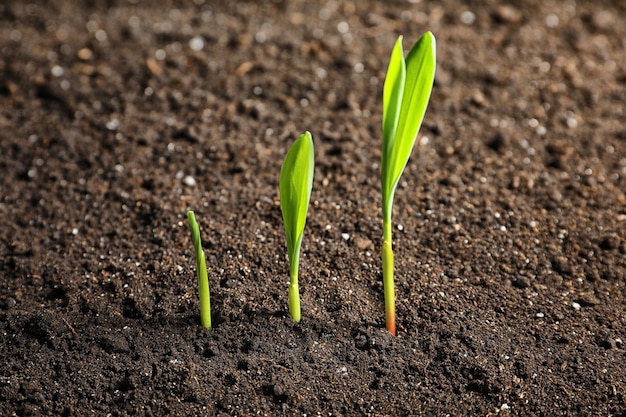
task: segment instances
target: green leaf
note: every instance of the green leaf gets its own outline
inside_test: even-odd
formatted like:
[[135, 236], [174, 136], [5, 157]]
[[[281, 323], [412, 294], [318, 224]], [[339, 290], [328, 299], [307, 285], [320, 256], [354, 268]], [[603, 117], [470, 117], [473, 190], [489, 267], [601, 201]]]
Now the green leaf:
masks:
[[[402, 47], [402, 36], [399, 36], [392, 51], [383, 90], [383, 139], [384, 143], [383, 152], [389, 152], [395, 135], [399, 117], [406, 76], [406, 69]], [[383, 162], [387, 159], [383, 157]]]
[[[383, 197], [383, 215], [385, 219], [390, 221], [393, 196], [401, 175], [407, 163], [413, 148], [417, 134], [421, 125], [431, 93], [434, 80], [436, 64], [436, 41], [434, 35], [430, 32], [426, 32], [412, 47], [405, 60], [401, 57], [401, 36], [397, 41], [392, 52], [387, 76], [383, 93], [383, 145], [381, 166], [382, 172], [381, 176]], [[402, 79], [403, 70], [398, 68], [401, 63], [406, 73], [406, 79]], [[398, 109], [398, 99], [400, 104]]]
[[314, 147], [310, 132], [304, 132], [293, 144], [287, 153], [281, 169], [279, 183], [281, 207], [284, 222], [292, 280], [295, 272], [296, 284], [300, 249], [312, 187], [314, 171]]

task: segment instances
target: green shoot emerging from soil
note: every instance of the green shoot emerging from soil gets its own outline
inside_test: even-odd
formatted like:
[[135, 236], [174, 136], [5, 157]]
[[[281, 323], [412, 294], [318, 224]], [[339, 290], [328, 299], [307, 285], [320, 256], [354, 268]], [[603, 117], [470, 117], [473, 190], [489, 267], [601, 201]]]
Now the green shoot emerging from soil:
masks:
[[436, 43], [434, 35], [427, 31], [412, 47], [405, 60], [402, 47], [402, 35], [398, 38], [392, 51], [383, 90], [383, 136], [381, 169], [383, 225], [384, 239], [382, 249], [383, 277], [386, 323], [387, 330], [392, 334], [396, 335], [394, 274], [392, 243], [392, 213], [394, 194], [400, 178], [410, 156], [429, 101], [434, 80], [436, 61]]
[[188, 219], [191, 230], [192, 238], [195, 250], [197, 271], [198, 281], [199, 295], [200, 317], [202, 326], [208, 329], [212, 327], [211, 318], [210, 295], [208, 277], [207, 273], [205, 255], [202, 246], [199, 228], [193, 211], [188, 211]]
[[298, 282], [298, 274], [300, 251], [312, 187], [314, 172], [314, 147], [310, 132], [304, 132], [293, 144], [287, 153], [281, 169], [279, 183], [281, 208], [284, 222], [290, 268], [289, 303], [289, 312], [295, 322], [301, 322], [301, 312]]

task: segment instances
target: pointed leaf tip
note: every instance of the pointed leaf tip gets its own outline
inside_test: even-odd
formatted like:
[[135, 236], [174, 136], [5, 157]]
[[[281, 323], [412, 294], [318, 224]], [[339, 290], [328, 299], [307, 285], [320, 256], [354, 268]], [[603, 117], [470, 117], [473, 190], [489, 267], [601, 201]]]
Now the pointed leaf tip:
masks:
[[386, 167], [389, 171], [386, 177], [386, 189], [390, 192], [395, 188], [410, 156], [429, 101], [434, 80], [436, 62], [435, 45], [435, 37], [430, 31], [418, 38], [405, 59], [406, 71], [406, 79], [402, 95], [397, 124], [392, 145], [388, 145], [388, 163]]

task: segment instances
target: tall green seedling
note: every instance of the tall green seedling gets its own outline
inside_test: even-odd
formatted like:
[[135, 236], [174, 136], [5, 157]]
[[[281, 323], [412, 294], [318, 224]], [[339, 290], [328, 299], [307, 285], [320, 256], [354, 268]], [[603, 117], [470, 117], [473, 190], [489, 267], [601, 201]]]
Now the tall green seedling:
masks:
[[314, 172], [314, 148], [311, 134], [305, 131], [293, 144], [287, 153], [281, 169], [279, 183], [281, 209], [284, 223], [290, 268], [289, 301], [289, 312], [295, 322], [301, 322], [301, 311], [298, 280], [298, 271], [301, 245], [312, 187]]
[[200, 317], [202, 326], [208, 329], [212, 327], [211, 318], [210, 295], [209, 284], [204, 251], [203, 251], [199, 228], [193, 211], [188, 211], [188, 219], [191, 231], [192, 239], [195, 250], [198, 283], [199, 295]]
[[411, 153], [428, 104], [434, 80], [436, 64], [436, 41], [432, 32], [427, 32], [414, 44], [405, 60], [402, 47], [402, 36], [398, 37], [392, 51], [383, 90], [383, 118], [382, 125], [383, 137], [381, 167], [383, 234], [382, 256], [386, 327], [391, 334], [396, 335], [394, 273], [392, 242], [392, 212], [394, 195], [401, 175], [406, 166]]

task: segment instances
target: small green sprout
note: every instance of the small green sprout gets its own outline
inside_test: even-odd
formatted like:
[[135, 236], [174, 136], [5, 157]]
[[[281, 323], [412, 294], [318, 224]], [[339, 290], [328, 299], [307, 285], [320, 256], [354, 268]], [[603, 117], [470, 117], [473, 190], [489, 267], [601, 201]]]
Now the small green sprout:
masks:
[[212, 328], [211, 318], [210, 295], [208, 277], [205, 256], [202, 245], [199, 228], [193, 211], [188, 211], [188, 219], [191, 231], [193, 244], [194, 244], [196, 260], [198, 283], [199, 295], [200, 317], [202, 326], [208, 329]]
[[284, 223], [290, 268], [289, 301], [289, 312], [295, 322], [301, 322], [301, 312], [298, 279], [299, 258], [301, 245], [312, 187], [314, 172], [314, 148], [311, 134], [307, 131], [296, 140], [287, 153], [281, 169], [279, 183], [281, 209]]
[[398, 37], [391, 54], [389, 65], [383, 89], [383, 136], [381, 170], [383, 226], [384, 239], [382, 247], [383, 277], [386, 323], [387, 330], [392, 334], [396, 335], [394, 275], [392, 240], [392, 212], [394, 195], [401, 175], [407, 164], [426, 110], [433, 86], [436, 66], [436, 39], [430, 31], [419, 38], [410, 51], [405, 60], [402, 47], [402, 36]]

